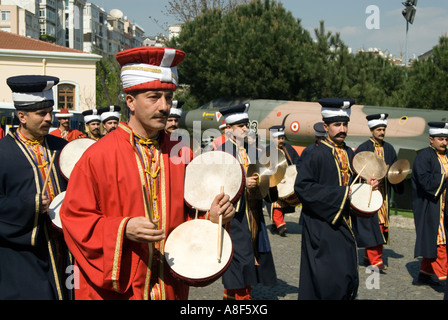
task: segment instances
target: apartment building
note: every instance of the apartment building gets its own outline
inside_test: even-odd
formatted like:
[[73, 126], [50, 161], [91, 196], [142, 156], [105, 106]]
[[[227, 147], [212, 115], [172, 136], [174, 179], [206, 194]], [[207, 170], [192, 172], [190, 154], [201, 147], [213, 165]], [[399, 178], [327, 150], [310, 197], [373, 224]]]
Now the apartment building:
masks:
[[120, 10], [114, 9], [107, 13], [103, 8], [85, 0], [0, 0], [0, 30], [47, 41], [70, 48], [86, 52], [99, 54], [104, 57], [115, 54], [119, 51], [128, 48], [142, 46], [144, 38], [144, 30], [125, 16]]

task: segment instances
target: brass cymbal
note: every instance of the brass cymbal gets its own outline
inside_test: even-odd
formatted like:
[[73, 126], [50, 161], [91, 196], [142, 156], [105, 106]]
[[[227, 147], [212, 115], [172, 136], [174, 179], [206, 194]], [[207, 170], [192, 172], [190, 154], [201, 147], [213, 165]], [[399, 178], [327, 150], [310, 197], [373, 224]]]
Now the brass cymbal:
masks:
[[383, 159], [374, 152], [368, 151], [363, 151], [356, 154], [353, 159], [353, 168], [358, 175], [362, 169], [361, 177], [366, 180], [374, 176], [378, 181], [384, 178], [387, 172], [388, 167]]
[[270, 173], [269, 169], [259, 163], [254, 163], [256, 164], [249, 164], [246, 176], [250, 177], [256, 175], [258, 176], [258, 183], [257, 190], [255, 190], [255, 195], [257, 199], [262, 199], [266, 197], [269, 191], [269, 185], [270, 177], [269, 173]]
[[288, 166], [286, 158], [284, 153], [278, 149], [268, 148], [265, 152], [260, 158], [260, 162], [265, 165], [265, 167], [269, 169], [270, 181], [269, 186], [274, 187], [278, 185], [283, 179], [285, 175], [287, 166]]
[[393, 164], [392, 165], [389, 170], [387, 175], [388, 179], [391, 184], [397, 184], [401, 182], [406, 178], [410, 171], [410, 164], [408, 160], [406, 159], [399, 159]]

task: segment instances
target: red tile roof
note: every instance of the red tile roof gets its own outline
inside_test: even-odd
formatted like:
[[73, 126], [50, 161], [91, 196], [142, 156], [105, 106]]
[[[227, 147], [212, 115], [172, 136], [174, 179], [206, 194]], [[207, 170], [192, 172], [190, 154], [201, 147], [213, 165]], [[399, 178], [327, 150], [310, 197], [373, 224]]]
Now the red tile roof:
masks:
[[18, 35], [8, 32], [4, 31], [0, 31], [0, 49], [28, 50], [41, 51], [69, 52], [76, 53], [86, 53], [82, 51], [62, 46], [28, 37]]

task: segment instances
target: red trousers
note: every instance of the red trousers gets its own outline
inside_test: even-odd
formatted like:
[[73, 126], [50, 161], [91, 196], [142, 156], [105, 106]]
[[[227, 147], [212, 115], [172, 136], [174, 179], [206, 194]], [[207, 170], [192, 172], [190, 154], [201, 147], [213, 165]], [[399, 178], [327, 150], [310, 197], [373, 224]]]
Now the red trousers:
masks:
[[[367, 259], [372, 266], [378, 266], [382, 264], [383, 264], [382, 256], [383, 252], [383, 244], [379, 244], [379, 245], [373, 247], [365, 248], [365, 251], [364, 258]], [[386, 227], [382, 224], [380, 224], [380, 228], [382, 233], [387, 232], [387, 227]]]
[[252, 287], [248, 286], [246, 288], [238, 289], [224, 289], [224, 296], [223, 300], [251, 300], [251, 288]]
[[421, 263], [420, 272], [424, 274], [431, 275], [436, 275], [440, 281], [447, 279], [447, 275], [448, 265], [447, 258], [446, 245], [437, 245], [437, 258], [428, 258], [422, 257]]
[[273, 208], [272, 217], [272, 219], [276, 227], [279, 228], [284, 225], [286, 225], [286, 223], [284, 220], [284, 214], [282, 208]]

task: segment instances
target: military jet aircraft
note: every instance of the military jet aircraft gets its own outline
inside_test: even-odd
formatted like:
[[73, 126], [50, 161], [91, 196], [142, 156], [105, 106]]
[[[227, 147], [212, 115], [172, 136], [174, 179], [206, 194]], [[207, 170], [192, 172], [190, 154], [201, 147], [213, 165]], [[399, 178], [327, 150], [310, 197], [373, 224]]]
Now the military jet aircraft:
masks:
[[[223, 107], [243, 103], [249, 103], [250, 129], [259, 133], [269, 144], [269, 128], [274, 125], [284, 124], [287, 142], [296, 147], [299, 153], [305, 147], [315, 141], [313, 125], [317, 122], [322, 121], [320, 104], [316, 102], [309, 102], [270, 100], [250, 100], [246, 99], [224, 100], [217, 99], [212, 101], [198, 109], [184, 112], [180, 120], [180, 127], [187, 130], [203, 140], [209, 140], [219, 135], [218, 127], [223, 121], [219, 109]], [[366, 116], [371, 114], [388, 113], [388, 125], [385, 140], [393, 145], [396, 150], [399, 159], [408, 159], [412, 168], [413, 161], [418, 152], [429, 145], [428, 127], [427, 123], [431, 121], [448, 121], [448, 112], [441, 110], [415, 109], [378, 106], [355, 105], [351, 106], [351, 114], [346, 141], [347, 145], [355, 149], [363, 142], [369, 139], [371, 134], [367, 124]], [[406, 196], [402, 201], [397, 197], [397, 201], [402, 202], [401, 206], [409, 209], [410, 181], [407, 181]]]
[[[231, 101], [225, 100], [215, 100], [195, 110], [183, 112], [180, 122], [180, 127], [192, 131], [197, 130], [214, 132], [209, 129], [217, 129], [222, 122], [222, 118], [219, 109], [226, 106], [242, 103], [249, 103], [250, 128], [254, 131], [263, 134], [269, 142], [269, 128], [274, 125], [284, 124], [287, 142], [298, 147], [305, 147], [314, 142], [314, 135], [313, 124], [322, 121], [320, 112], [321, 108], [319, 103], [315, 102], [284, 101], [278, 100], [254, 100], [236, 99]], [[385, 113], [389, 114], [385, 140], [393, 145], [398, 155], [402, 155], [410, 160], [422, 149], [429, 145], [427, 123], [431, 121], [448, 121], [448, 112], [441, 110], [415, 109], [360, 105], [352, 105], [351, 110], [351, 115], [348, 134], [346, 140], [348, 146], [355, 148], [364, 141], [368, 140], [371, 134], [367, 124], [366, 116], [370, 114]]]

